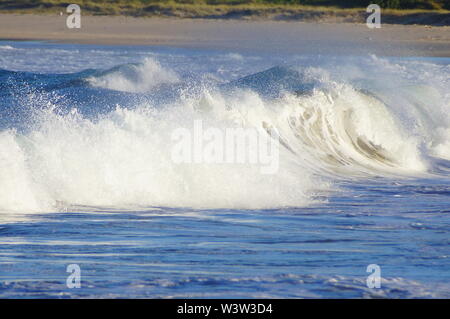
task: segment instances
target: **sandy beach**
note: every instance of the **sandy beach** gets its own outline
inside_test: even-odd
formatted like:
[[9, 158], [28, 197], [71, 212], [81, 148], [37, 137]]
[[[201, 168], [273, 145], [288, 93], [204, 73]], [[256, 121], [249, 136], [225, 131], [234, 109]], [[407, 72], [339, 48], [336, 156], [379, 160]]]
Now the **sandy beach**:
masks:
[[446, 26], [441, 27], [412, 25], [400, 25], [382, 24], [381, 29], [370, 29], [364, 24], [342, 23], [316, 23], [289, 21], [260, 21], [148, 18], [137, 18], [121, 16], [82, 16], [81, 29], [70, 29], [66, 27], [66, 15], [36, 15], [0, 14], [0, 39], [17, 40], [38, 40], [87, 44], [151, 45], [193, 48], [207, 48], [232, 51], [238, 49], [243, 51], [257, 48], [260, 52], [274, 53], [281, 52], [296, 54], [328, 54], [359, 55], [372, 54], [392, 56], [437, 56], [446, 57], [450, 56], [450, 27]]

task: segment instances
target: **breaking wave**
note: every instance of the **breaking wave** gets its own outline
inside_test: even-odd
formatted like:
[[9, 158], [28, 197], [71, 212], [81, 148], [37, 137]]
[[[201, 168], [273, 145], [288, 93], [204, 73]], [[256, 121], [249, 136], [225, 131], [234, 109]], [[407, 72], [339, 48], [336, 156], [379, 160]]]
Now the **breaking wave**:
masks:
[[168, 69], [163, 68], [155, 59], [146, 58], [142, 64], [129, 64], [120, 66], [109, 70], [100, 75], [98, 74], [95, 76], [87, 78], [90, 84], [96, 87], [120, 91], [137, 93], [141, 92], [145, 92], [161, 84], [170, 84], [179, 82], [179, 79], [176, 73]]
[[[421, 68], [437, 68], [434, 73], [440, 84], [426, 78], [412, 81], [406, 76], [397, 78], [399, 67], [404, 75], [412, 75], [413, 69], [373, 58], [368, 67], [383, 68], [384, 80], [375, 81], [355, 70], [346, 78], [338, 77], [325, 68], [279, 66], [223, 85], [193, 85], [184, 81], [176, 72], [161, 66], [157, 61], [148, 59], [141, 64], [119, 66], [106, 71], [89, 70], [75, 74], [58, 75], [20, 74], [2, 70], [2, 95], [17, 108], [2, 109], [0, 142], [0, 210], [45, 211], [82, 205], [132, 207], [164, 206], [205, 208], [261, 208], [309, 205], [336, 188], [335, 179], [368, 178], [376, 176], [415, 176], [427, 174], [445, 174], [450, 166], [450, 132], [448, 71], [424, 63]], [[281, 142], [278, 174], [263, 175], [257, 166], [246, 163], [226, 164], [189, 163], [177, 164], [171, 158], [172, 132], [181, 127], [192, 130], [192, 123], [199, 118], [208, 126], [224, 130], [231, 127], [255, 129], [270, 139], [275, 137]]]

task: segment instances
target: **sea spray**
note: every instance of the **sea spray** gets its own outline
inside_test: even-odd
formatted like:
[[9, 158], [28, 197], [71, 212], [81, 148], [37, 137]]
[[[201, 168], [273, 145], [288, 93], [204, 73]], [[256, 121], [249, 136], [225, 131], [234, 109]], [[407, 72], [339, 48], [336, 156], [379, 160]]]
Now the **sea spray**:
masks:
[[[339, 189], [336, 180], [377, 176], [411, 177], [438, 172], [433, 157], [448, 158], [449, 132], [447, 76], [437, 65], [413, 64], [415, 68], [433, 68], [434, 76], [382, 59], [372, 57], [357, 63], [314, 66], [285, 66], [272, 68], [227, 84], [195, 85], [153, 59], [148, 59], [140, 64], [127, 64], [106, 70], [94, 70], [66, 75], [28, 74], [4, 72], [3, 77], [21, 79], [6, 89], [19, 95], [21, 85], [31, 87], [37, 83], [45, 85], [24, 93], [22, 98], [6, 100], [24, 110], [28, 108], [33, 117], [25, 116], [17, 129], [2, 130], [0, 137], [0, 184], [3, 190], [0, 205], [0, 210], [43, 211], [87, 205], [102, 207], [142, 207], [159, 206], [205, 208], [261, 208], [309, 206]], [[255, 130], [269, 141], [275, 137], [279, 140], [279, 168], [274, 175], [261, 174], [260, 167], [251, 163], [177, 163], [172, 156], [174, 142], [171, 135], [181, 128], [191, 130], [197, 120], [223, 133], [229, 128]], [[386, 78], [398, 85], [394, 88], [385, 86]], [[170, 99], [166, 99], [165, 89], [173, 90]], [[377, 71], [381, 78], [373, 75], [372, 69]]]

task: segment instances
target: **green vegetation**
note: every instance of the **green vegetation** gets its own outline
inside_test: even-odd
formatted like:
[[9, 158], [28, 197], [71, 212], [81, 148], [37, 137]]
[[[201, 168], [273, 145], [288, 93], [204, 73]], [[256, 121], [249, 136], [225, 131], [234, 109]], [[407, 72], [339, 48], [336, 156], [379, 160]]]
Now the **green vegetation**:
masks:
[[[292, 5], [315, 6], [320, 6], [324, 7], [329, 6], [340, 8], [356, 8], [367, 7], [369, 4], [374, 3], [379, 4], [382, 8], [399, 9], [416, 9], [435, 10], [450, 9], [450, 1], [446, 0], [177, 0], [173, 2], [184, 3], [193, 3], [214, 4], [212, 5], [223, 4], [233, 5], [242, 4], [263, 4]], [[141, 2], [168, 2], [166, 1], [154, 1], [150, 0], [146, 1], [145, 0]]]
[[0, 12], [43, 13], [57, 13], [65, 10], [68, 4], [75, 3], [80, 5], [84, 13], [99, 15], [161, 16], [221, 18], [279, 17], [294, 16], [302, 14], [301, 18], [305, 18], [305, 12], [309, 12], [309, 16], [323, 14], [329, 12], [337, 12], [341, 14], [351, 13], [366, 7], [373, 2], [397, 14], [420, 12], [436, 12], [448, 14], [450, 7], [450, 0], [116, 0], [0, 0]]

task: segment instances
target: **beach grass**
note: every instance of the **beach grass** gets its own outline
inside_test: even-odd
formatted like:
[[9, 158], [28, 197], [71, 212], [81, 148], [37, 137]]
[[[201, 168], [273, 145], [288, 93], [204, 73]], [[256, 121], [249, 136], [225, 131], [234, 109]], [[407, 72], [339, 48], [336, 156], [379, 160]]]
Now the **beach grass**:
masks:
[[0, 13], [39, 13], [57, 14], [64, 11], [69, 4], [74, 3], [79, 4], [84, 14], [97, 15], [124, 15], [140, 17], [151, 16], [190, 18], [241, 18], [245, 19], [266, 18], [317, 20], [329, 16], [343, 16], [349, 18], [357, 13], [361, 15], [369, 4], [376, 3], [386, 10], [384, 12], [394, 17], [399, 16], [425, 14], [450, 14], [450, 1], [444, 0], [115, 0], [13, 0], [0, 0]]

